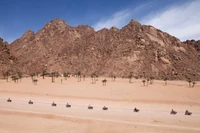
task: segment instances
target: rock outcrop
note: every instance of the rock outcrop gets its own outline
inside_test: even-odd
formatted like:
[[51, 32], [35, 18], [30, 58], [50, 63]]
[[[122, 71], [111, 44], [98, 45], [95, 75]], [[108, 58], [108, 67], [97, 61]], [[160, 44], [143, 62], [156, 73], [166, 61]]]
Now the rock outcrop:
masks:
[[9, 46], [7, 42], [4, 42], [2, 38], [0, 38], [0, 76], [1, 78], [2, 74], [8, 71], [12, 72], [16, 71], [17, 67], [17, 66], [14, 65], [17, 64], [17, 61], [15, 57], [11, 55], [9, 48]]
[[105, 28], [96, 32], [92, 27], [86, 25], [82, 25], [75, 27], [70, 27], [67, 23], [60, 19], [55, 19], [45, 25], [42, 29], [35, 33], [29, 30], [20, 38], [13, 42], [10, 46], [11, 53], [19, 60], [21, 70], [25, 73], [40, 72], [45, 69], [50, 72], [55, 71], [76, 73], [76, 72], [80, 71], [86, 75], [89, 75], [94, 72], [98, 73], [100, 75], [108, 76], [112, 75], [123, 76], [128, 76], [130, 72], [139, 77], [148, 77], [153, 76], [158, 79], [165, 77], [172, 79], [184, 79], [189, 78], [199, 80], [200, 78], [200, 63], [198, 50], [193, 46], [187, 43], [183, 43], [179, 39], [159, 30], [152, 26], [142, 25], [138, 21], [131, 20], [130, 23], [121, 29], [114, 27], [107, 29]]

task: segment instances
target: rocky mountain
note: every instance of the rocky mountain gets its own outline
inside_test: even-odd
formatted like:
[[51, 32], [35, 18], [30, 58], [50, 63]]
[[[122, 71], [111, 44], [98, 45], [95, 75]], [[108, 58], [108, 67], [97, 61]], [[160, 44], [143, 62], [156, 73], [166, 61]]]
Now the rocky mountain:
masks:
[[2, 74], [8, 71], [12, 71], [10, 72], [16, 71], [17, 67], [16, 66], [14, 67], [15, 64], [17, 64], [17, 62], [16, 58], [12, 56], [8, 47], [9, 47], [8, 43], [3, 41], [2, 37], [1, 39], [0, 37], [0, 76], [2, 76]]
[[67, 72], [75, 73], [79, 71], [87, 75], [89, 75], [94, 72], [100, 75], [109, 76], [113, 75], [122, 76], [128, 76], [131, 71], [134, 75], [140, 77], [148, 77], [153, 76], [159, 79], [160, 78], [167, 77], [171, 79], [183, 79], [190, 78], [195, 80], [200, 79], [200, 63], [199, 54], [195, 48], [195, 47], [183, 42], [176, 38], [151, 26], [143, 25], [133, 20], [120, 30], [115, 27], [108, 29], [105, 28], [99, 31], [95, 32], [93, 28], [86, 25], [83, 25], [75, 27], [69, 26], [67, 23], [60, 19], [55, 19], [48, 23], [40, 30], [36, 34], [29, 29], [23, 36], [12, 43], [9, 47], [11, 53], [18, 59], [21, 70], [25, 73], [40, 72], [45, 69], [50, 72], [52, 71]]
[[185, 44], [193, 46], [200, 54], [200, 40], [197, 41], [193, 40], [188, 40], [184, 42]]

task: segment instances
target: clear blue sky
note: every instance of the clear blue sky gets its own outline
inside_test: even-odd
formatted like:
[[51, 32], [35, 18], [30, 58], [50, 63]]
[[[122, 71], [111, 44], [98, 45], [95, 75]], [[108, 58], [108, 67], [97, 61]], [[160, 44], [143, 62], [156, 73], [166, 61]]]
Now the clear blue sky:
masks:
[[[170, 16], [166, 13], [178, 9], [180, 10], [186, 6], [194, 2], [192, 6], [199, 4], [199, 2], [194, 0], [131, 0], [1, 0], [0, 3], [0, 37], [9, 42], [21, 37], [24, 32], [29, 29], [33, 30], [35, 33], [51, 20], [56, 18], [60, 18], [66, 21], [69, 25], [74, 26], [81, 24], [86, 24], [91, 26], [98, 30], [104, 27], [110, 28], [111, 25], [120, 28], [128, 23], [132, 19], [136, 20], [144, 24], [150, 24], [163, 30], [167, 31], [171, 28], [166, 29], [161, 26], [166, 27], [165, 25], [160, 26], [161, 22], [165, 21], [162, 17], [162, 15], [168, 15], [167, 17], [177, 17], [175, 16]], [[175, 37], [178, 33], [172, 31], [172, 34], [175, 33]], [[188, 10], [185, 11], [188, 12]]]

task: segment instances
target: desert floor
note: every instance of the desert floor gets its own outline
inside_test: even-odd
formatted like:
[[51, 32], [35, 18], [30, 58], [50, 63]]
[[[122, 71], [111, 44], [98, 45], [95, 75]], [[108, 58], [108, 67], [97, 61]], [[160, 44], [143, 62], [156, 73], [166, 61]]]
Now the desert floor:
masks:
[[[197, 83], [194, 88], [190, 88], [186, 81], [168, 81], [168, 83], [165, 87], [164, 81], [154, 81], [154, 85], [143, 86], [142, 80], [133, 80], [133, 83], [129, 83], [129, 79], [123, 79], [117, 78], [115, 82], [113, 82], [108, 78], [107, 86], [103, 86], [101, 82], [102, 78], [99, 79], [96, 84], [91, 84], [91, 78], [86, 78], [85, 81], [77, 82], [76, 78], [63, 79], [63, 83], [61, 85], [61, 78], [56, 78], [56, 83], [51, 83], [51, 78], [47, 78], [43, 79], [40, 77], [37, 85], [33, 85], [31, 78], [24, 78], [21, 82], [17, 83], [10, 81], [0, 80], [0, 133], [81, 133], [92, 133], [96, 132], [107, 133], [132, 133], [136, 132], [143, 133], [200, 133], [200, 82]], [[194, 113], [190, 116], [185, 116], [184, 113], [186, 109]], [[172, 108], [178, 112], [176, 115], [169, 115]], [[132, 111], [135, 107], [139, 108], [140, 112], [136, 113]], [[72, 108], [66, 108], [66, 103], [72, 104]], [[94, 110], [88, 110], [88, 106], [89, 104], [93, 106]], [[101, 110], [104, 105], [108, 107], [107, 111]], [[33, 105], [28, 104], [29, 99], [33, 101]], [[56, 103], [56, 107], [51, 106], [52, 101]], [[11, 103], [6, 102], [8, 98], [12, 99]]]

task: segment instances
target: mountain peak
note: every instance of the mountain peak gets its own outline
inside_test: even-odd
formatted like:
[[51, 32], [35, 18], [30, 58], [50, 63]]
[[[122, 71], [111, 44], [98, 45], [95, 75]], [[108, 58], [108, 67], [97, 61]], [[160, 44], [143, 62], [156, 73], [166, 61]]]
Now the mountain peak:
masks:
[[110, 29], [111, 30], [116, 31], [120, 30], [114, 26], [113, 25]]
[[61, 26], [61, 27], [65, 26], [65, 27], [69, 25], [63, 20], [59, 18], [57, 18], [55, 19], [50, 21], [47, 25]]
[[67, 26], [67, 23], [63, 20], [59, 18], [57, 18], [55, 19], [50, 21], [50, 23], [55, 23], [66, 24]]
[[52, 20], [44, 26], [44, 30], [49, 30], [47, 29], [53, 30], [57, 29], [62, 32], [63, 31], [68, 27], [68, 24], [63, 20], [59, 18], [55, 18], [57, 19]]
[[132, 19], [131, 20], [127, 25], [122, 28], [122, 30], [129, 31], [139, 31], [139, 30], [142, 26], [139, 22]]
[[138, 21], [131, 19], [131, 20], [128, 24], [127, 26], [132, 26], [141, 27], [142, 26]]
[[30, 29], [26, 31], [22, 36], [22, 38], [28, 38], [34, 36], [36, 34], [31, 30]]

